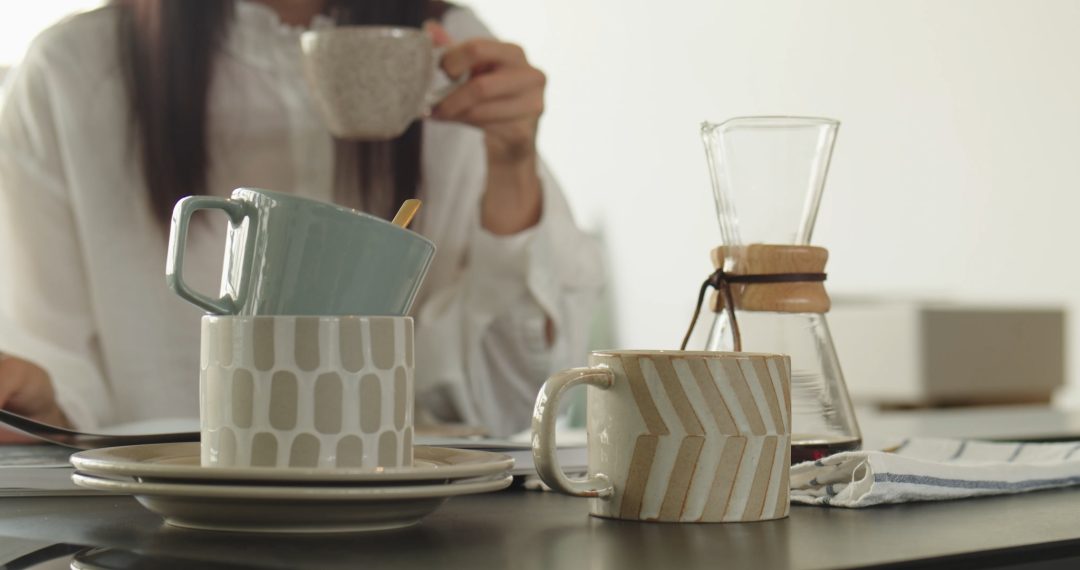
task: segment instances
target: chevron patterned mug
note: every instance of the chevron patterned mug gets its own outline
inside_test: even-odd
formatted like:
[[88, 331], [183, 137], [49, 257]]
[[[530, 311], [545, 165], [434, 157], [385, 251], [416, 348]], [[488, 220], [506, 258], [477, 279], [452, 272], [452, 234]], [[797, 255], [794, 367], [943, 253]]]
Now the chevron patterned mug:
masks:
[[[537, 398], [532, 420], [532, 448], [540, 479], [556, 491], [592, 499], [591, 515], [608, 518], [669, 522], [718, 522], [759, 521], [783, 518], [789, 515], [790, 419], [790, 358], [783, 355], [738, 353], [670, 351], [601, 351], [590, 354], [589, 367], [564, 370], [548, 379]], [[585, 479], [571, 480], [563, 473], [556, 457], [555, 422], [559, 398], [568, 387], [588, 384], [588, 474]]]

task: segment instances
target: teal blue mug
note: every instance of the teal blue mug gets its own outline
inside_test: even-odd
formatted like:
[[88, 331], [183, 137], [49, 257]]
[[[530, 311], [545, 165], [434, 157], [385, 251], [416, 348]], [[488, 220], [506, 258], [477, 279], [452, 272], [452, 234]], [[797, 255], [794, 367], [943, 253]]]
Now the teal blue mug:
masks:
[[[230, 198], [191, 196], [178, 201], [173, 211], [166, 269], [167, 285], [181, 297], [215, 315], [406, 315], [409, 311], [435, 253], [435, 244], [418, 234], [384, 220], [351, 209], [286, 194], [251, 188], [235, 189]], [[185, 245], [191, 216], [197, 210], [221, 209], [230, 217], [220, 295], [215, 298], [191, 289], [182, 277]]]

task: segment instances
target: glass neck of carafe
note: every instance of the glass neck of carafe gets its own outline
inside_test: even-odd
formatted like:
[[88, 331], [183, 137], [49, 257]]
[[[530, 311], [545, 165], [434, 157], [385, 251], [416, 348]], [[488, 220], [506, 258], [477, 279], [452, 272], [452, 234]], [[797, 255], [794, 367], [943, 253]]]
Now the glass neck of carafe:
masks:
[[805, 245], [810, 243], [839, 123], [833, 119], [805, 117], [741, 117], [718, 123], [703, 123], [701, 129], [709, 167], [723, 246], [738, 246], [756, 243]]

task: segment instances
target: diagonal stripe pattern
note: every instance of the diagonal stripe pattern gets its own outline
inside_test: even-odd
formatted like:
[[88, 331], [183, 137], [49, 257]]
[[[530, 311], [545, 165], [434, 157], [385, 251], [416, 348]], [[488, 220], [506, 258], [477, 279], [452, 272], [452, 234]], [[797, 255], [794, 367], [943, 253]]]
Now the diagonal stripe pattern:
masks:
[[621, 473], [606, 471], [615, 483], [616, 493], [612, 499], [594, 501], [594, 514], [622, 519], [679, 522], [753, 521], [787, 517], [789, 509], [790, 423], [790, 390], [789, 367], [786, 356], [733, 353], [626, 353], [594, 356], [594, 364], [603, 364], [603, 358], [618, 359], [611, 368], [621, 370], [629, 397], [618, 399], [619, 406], [632, 405], [636, 425], [644, 428], [638, 435], [626, 434], [633, 447]]

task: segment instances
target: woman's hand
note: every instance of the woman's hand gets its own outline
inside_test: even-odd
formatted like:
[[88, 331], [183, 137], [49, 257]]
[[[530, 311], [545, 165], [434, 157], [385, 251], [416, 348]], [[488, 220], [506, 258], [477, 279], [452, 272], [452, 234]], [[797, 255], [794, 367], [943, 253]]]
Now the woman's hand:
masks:
[[[47, 372], [33, 363], [14, 357], [0, 355], [0, 408], [43, 422], [62, 427], [70, 427], [70, 423], [56, 402], [54, 391]], [[0, 428], [0, 443], [18, 443], [36, 441], [27, 436]]]
[[513, 163], [535, 159], [535, 144], [539, 119], [544, 109], [545, 74], [529, 64], [522, 48], [517, 45], [481, 38], [451, 46], [445, 51], [441, 64], [448, 76], [457, 78], [471, 71], [469, 80], [442, 101], [433, 111], [433, 117], [466, 123], [484, 130], [490, 159], [498, 163]]
[[[488, 180], [481, 207], [481, 224], [494, 234], [513, 234], [535, 225], [540, 220], [542, 197], [537, 171], [536, 138], [539, 120], [544, 108], [545, 75], [531, 65], [519, 46], [490, 39], [474, 39], [447, 47], [441, 62], [442, 69], [451, 77], [460, 77], [468, 71], [470, 78], [432, 110], [433, 118], [470, 124], [484, 131], [488, 170]], [[451, 39], [438, 24], [428, 24], [428, 30], [437, 45], [448, 45]]]

